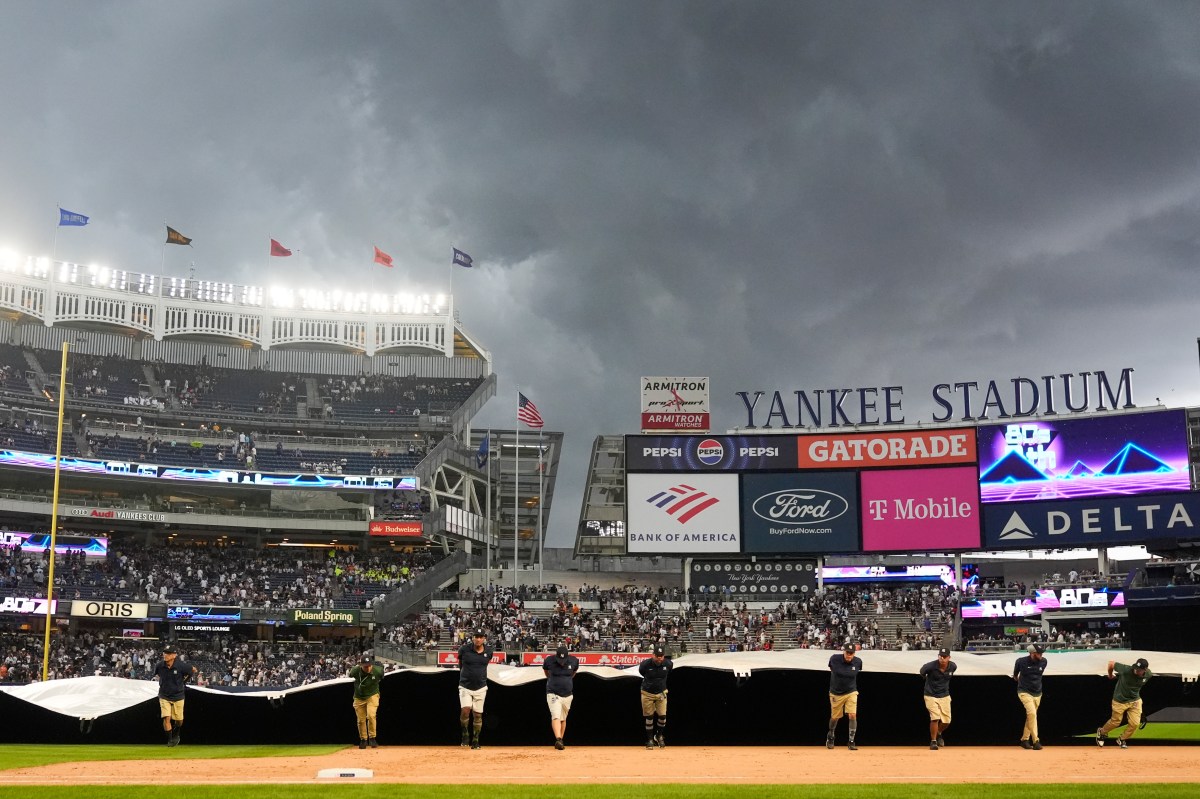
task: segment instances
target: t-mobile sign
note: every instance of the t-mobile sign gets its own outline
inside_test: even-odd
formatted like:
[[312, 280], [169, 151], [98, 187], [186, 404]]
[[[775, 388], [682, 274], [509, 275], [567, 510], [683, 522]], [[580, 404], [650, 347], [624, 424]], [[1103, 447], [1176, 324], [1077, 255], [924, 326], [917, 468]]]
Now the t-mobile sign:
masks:
[[864, 551], [938, 551], [972, 549], [980, 547], [980, 525], [978, 475], [974, 467], [940, 468], [875, 471], [863, 471], [860, 476], [861, 515]]

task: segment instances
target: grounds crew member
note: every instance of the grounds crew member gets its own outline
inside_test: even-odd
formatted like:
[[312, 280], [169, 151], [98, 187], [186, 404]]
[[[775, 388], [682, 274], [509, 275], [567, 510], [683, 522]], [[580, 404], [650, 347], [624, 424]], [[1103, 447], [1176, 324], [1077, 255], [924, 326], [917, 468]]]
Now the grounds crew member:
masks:
[[174, 645], [167, 645], [163, 651], [163, 660], [156, 665], [152, 677], [159, 681], [158, 696], [163, 729], [167, 736], [167, 747], [174, 747], [180, 743], [180, 732], [184, 719], [185, 683], [198, 673], [194, 667], [178, 658], [178, 651]]
[[578, 658], [569, 654], [568, 648], [561, 644], [557, 649], [554, 657], [548, 658], [543, 662], [543, 668], [546, 678], [547, 703], [550, 714], [552, 730], [555, 737], [555, 748], [562, 751], [565, 747], [564, 741], [567, 718], [573, 701], [573, 681], [580, 665]]
[[1048, 663], [1043, 654], [1046, 649], [1043, 645], [1030, 643], [1027, 648], [1028, 655], [1017, 659], [1014, 665], [1013, 678], [1017, 683], [1017, 696], [1025, 711], [1025, 723], [1019, 745], [1026, 749], [1041, 750], [1042, 746], [1038, 732], [1037, 715], [1042, 697], [1043, 675]]
[[359, 740], [359, 749], [378, 747], [376, 719], [380, 700], [380, 685], [384, 675], [384, 669], [373, 661], [371, 655], [363, 655], [360, 665], [353, 666], [348, 675], [354, 680], [354, 694], [353, 705], [357, 720]]
[[[459, 650], [458, 655], [460, 674], [458, 690], [460, 709], [461, 746], [480, 750], [480, 740], [483, 723], [484, 704], [487, 691], [487, 669], [494, 653], [493, 647], [487, 645], [486, 631], [482, 628], [476, 628], [473, 633], [471, 642], [464, 644]], [[474, 737], [472, 741], [472, 728]]]
[[665, 748], [665, 730], [667, 714], [667, 682], [673, 666], [672, 660], [666, 656], [665, 648], [661, 645], [656, 645], [652, 652], [652, 656], [639, 663], [639, 672], [642, 677], [640, 697], [645, 729], [646, 749]]
[[848, 718], [849, 737], [848, 749], [857, 750], [855, 740], [857, 729], [857, 702], [858, 698], [857, 677], [863, 666], [862, 661], [857, 655], [856, 646], [848, 641], [843, 648], [843, 652], [832, 656], [828, 663], [831, 673], [829, 696], [831, 711], [826, 742], [827, 749], [833, 749], [835, 745], [835, 733], [840, 718], [845, 714]]
[[924, 680], [924, 702], [930, 717], [929, 729], [930, 737], [930, 750], [936, 750], [945, 746], [943, 735], [951, 720], [951, 702], [949, 683], [957, 667], [951, 660], [951, 651], [943, 647], [939, 651], [937, 660], [926, 663], [920, 668], [920, 673]]
[[1130, 666], [1110, 660], [1107, 665], [1107, 675], [1110, 680], [1116, 680], [1111, 706], [1112, 715], [1106, 723], [1097, 729], [1096, 742], [1098, 746], [1104, 746], [1109, 732], [1121, 725], [1123, 716], [1127, 719], [1126, 729], [1117, 740], [1118, 747], [1127, 749], [1127, 741], [1137, 730], [1141, 722], [1142, 706], [1140, 691], [1153, 675], [1145, 658], [1139, 658]]

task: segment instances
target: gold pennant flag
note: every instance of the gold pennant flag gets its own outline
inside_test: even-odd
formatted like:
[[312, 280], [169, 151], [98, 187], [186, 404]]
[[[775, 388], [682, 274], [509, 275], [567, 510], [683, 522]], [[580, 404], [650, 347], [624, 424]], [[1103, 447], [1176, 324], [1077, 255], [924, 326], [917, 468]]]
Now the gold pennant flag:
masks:
[[192, 239], [183, 235], [171, 227], [167, 226], [167, 235], [166, 244], [187, 245], [191, 245]]

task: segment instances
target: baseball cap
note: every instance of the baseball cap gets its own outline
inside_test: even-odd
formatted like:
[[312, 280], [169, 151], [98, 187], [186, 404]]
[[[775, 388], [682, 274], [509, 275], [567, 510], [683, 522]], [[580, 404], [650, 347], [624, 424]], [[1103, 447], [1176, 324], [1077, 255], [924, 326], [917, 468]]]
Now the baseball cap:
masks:
[[1040, 654], [1045, 652], [1045, 646], [1041, 644], [1036, 644], [1032, 643], [1028, 645], [1027, 650], [1030, 654], [1036, 653]]
[[481, 627], [479, 628], [475, 628], [472, 634], [473, 637], [486, 637], [486, 631]]
[[364, 654], [361, 659], [361, 663], [374, 663], [372, 656], [368, 654]]
[[556, 650], [556, 655], [559, 657], [566, 657], [568, 654], [568, 648], [565, 646], [559, 646]]
[[843, 651], [849, 653], [856, 653], [857, 649], [855, 645], [851, 642], [844, 643]]
[[951, 651], [947, 648], [941, 648], [938, 653], [938, 657], [951, 657]]
[[167, 645], [163, 650], [163, 654], [177, 654], [177, 648], [173, 645]]
[[1141, 669], [1143, 670], [1148, 668], [1148, 661], [1144, 658], [1140, 658], [1135, 661], [1133, 668], [1137, 669]]
[[666, 652], [664, 647], [660, 645], [656, 645], [653, 649], [653, 656], [665, 656]]

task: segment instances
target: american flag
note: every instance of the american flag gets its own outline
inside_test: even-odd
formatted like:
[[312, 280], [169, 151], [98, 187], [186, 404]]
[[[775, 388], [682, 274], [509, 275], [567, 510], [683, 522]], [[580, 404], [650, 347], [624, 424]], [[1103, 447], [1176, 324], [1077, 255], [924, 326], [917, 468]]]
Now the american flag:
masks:
[[535, 404], [527, 398], [524, 394], [519, 392], [519, 401], [517, 413], [517, 419], [532, 428], [541, 429], [544, 425], [544, 421]]

